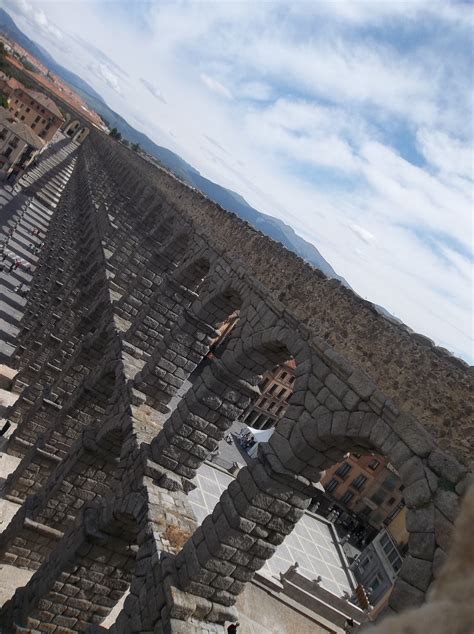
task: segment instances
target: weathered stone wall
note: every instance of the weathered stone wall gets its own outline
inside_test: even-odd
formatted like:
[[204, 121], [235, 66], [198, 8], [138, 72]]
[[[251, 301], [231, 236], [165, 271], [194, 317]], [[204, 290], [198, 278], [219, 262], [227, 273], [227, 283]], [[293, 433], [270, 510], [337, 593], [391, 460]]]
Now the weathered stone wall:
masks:
[[[346, 314], [347, 339], [361, 346], [361, 359], [342, 355], [330, 345], [329, 316], [333, 305], [337, 340], [341, 340], [342, 306], [358, 305], [358, 299], [170, 177], [152, 169], [108, 138], [92, 135], [82, 146], [75, 171], [53, 218], [15, 354], [19, 398], [9, 415], [18, 424], [6, 450], [23, 458], [4, 486], [4, 496], [23, 505], [0, 537], [0, 561], [35, 570], [33, 577], [0, 611], [0, 623], [6, 633], [22, 627], [61, 632], [77, 632], [102, 623], [128, 587], [129, 593], [113, 628], [113, 632], [223, 632], [224, 621], [236, 618], [234, 604], [245, 586], [291, 532], [309, 504], [325, 469], [349, 451], [384, 453], [397, 470], [405, 487], [409, 551], [390, 601], [390, 612], [421, 604], [434, 586], [449, 548], [460, 499], [470, 479], [466, 467], [441, 449], [417, 417], [433, 419], [421, 400], [423, 377], [409, 387], [419, 400], [393, 403], [372, 374], [364, 373], [369, 319], [360, 340], [352, 329], [359, 316]], [[258, 387], [262, 373], [293, 358], [296, 364], [294, 388], [285, 414], [268, 443], [260, 445], [257, 458], [240, 472], [199, 528], [186, 500], [197, 470], [218, 445], [231, 425], [260, 394]], [[277, 253], [295, 274], [296, 289], [307, 274], [316, 295], [329, 295], [317, 329], [299, 316], [315, 298], [279, 299], [272, 279], [267, 289], [260, 280], [275, 276]], [[221, 356], [200, 374], [172, 412], [168, 403], [206, 355], [220, 325], [237, 310], [240, 316]], [[431, 359], [437, 354], [383, 319], [385, 354], [398, 347], [399, 337]], [[461, 363], [442, 354], [438, 363], [458, 374], [453, 410], [470, 395], [465, 389], [470, 375]], [[261, 251], [244, 266], [229, 243], [240, 244], [240, 256], [246, 252], [245, 238]], [[381, 319], [361, 304], [375, 324]], [[448, 394], [448, 387], [438, 383], [438, 393]], [[370, 361], [378, 368], [381, 361], [374, 353]]]
[[320, 337], [336, 351], [366, 371], [383, 391], [401, 408], [411, 411], [437, 439], [443, 448], [447, 448], [464, 461], [471, 461], [474, 454], [474, 379], [473, 369], [447, 351], [434, 345], [427, 337], [414, 333], [407, 328], [393, 323], [378, 313], [373, 304], [362, 299], [335, 280], [331, 280], [282, 246], [251, 227], [233, 214], [227, 212], [165, 171], [151, 166], [131, 151], [117, 144], [110, 148], [112, 142], [106, 137], [96, 135], [93, 142], [104, 151], [111, 151], [117, 159], [125, 161], [153, 188], [162, 203], [172, 205], [178, 213], [191, 219], [205, 234], [213, 248], [223, 253], [235, 262], [241, 262], [251, 275], [268, 289], [300, 322], [305, 324], [311, 336]]

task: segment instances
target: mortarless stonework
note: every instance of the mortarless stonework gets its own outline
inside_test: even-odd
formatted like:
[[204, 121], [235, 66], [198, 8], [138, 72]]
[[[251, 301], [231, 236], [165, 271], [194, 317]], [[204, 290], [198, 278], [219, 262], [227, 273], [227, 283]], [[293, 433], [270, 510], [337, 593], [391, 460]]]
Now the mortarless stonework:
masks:
[[[460, 497], [470, 476], [464, 464], [442, 450], [448, 445], [461, 460], [468, 455], [472, 370], [422, 337], [386, 320], [370, 305], [166, 173], [155, 168], [107, 137], [92, 132], [80, 149], [76, 167], [54, 215], [36, 273], [15, 356], [19, 397], [9, 416], [18, 425], [7, 450], [23, 459], [5, 484], [5, 497], [23, 505], [0, 538], [0, 561], [37, 571], [0, 612], [1, 631], [78, 632], [100, 624], [127, 589], [131, 589], [113, 632], [224, 632], [224, 621], [233, 619], [235, 598], [294, 527], [308, 505], [324, 469], [352, 450], [383, 453], [400, 472], [408, 509], [409, 553], [390, 601], [391, 612], [422, 604], [449, 546]], [[186, 498], [196, 471], [236, 419], [258, 396], [259, 376], [292, 356], [296, 362], [296, 378], [288, 409], [269, 442], [260, 446], [257, 460], [242, 470], [199, 529]], [[208, 351], [219, 325], [238, 309], [239, 321], [220, 360], [205, 369], [171, 415], [167, 404]]]

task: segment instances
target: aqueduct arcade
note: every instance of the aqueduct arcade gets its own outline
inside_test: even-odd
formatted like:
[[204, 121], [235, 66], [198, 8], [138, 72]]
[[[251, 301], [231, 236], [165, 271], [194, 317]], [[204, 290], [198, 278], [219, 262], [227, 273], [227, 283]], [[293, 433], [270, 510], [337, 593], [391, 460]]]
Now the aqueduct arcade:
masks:
[[[401, 476], [408, 513], [409, 552], [390, 600], [389, 613], [424, 603], [447, 555], [456, 514], [469, 477], [466, 459], [470, 450], [461, 431], [472, 413], [472, 369], [423, 337], [382, 317], [374, 307], [191, 189], [103, 135], [92, 131], [79, 152], [74, 172], [54, 214], [36, 272], [14, 358], [18, 399], [8, 416], [17, 425], [7, 451], [22, 460], [4, 485], [4, 498], [22, 505], [0, 537], [0, 560], [36, 572], [0, 611], [1, 631], [97, 631], [126, 591], [128, 596], [111, 629], [116, 632], [224, 632], [224, 622], [237, 618], [234, 605], [239, 594], [303, 516], [325, 469], [351, 451], [385, 454]], [[296, 378], [286, 414], [250, 465], [241, 469], [210, 515], [198, 526], [187, 498], [197, 470], [210, 455], [233, 423], [258, 396], [261, 374], [291, 359], [296, 362]], [[238, 313], [238, 320], [219, 359], [207, 366], [173, 410], [169, 404], [207, 354], [223, 323]], [[167, 538], [171, 526], [182, 538], [174, 542]], [[72, 120], [68, 131], [78, 134]]]

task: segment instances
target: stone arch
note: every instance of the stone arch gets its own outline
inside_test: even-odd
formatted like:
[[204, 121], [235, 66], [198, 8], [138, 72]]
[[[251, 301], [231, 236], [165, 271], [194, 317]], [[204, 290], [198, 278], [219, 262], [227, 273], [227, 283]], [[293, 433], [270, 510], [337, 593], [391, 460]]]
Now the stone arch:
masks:
[[[215, 448], [235, 419], [239, 418], [243, 412], [260, 393], [258, 386], [262, 373], [291, 357], [296, 361], [299, 384], [308, 379], [308, 363], [309, 347], [302, 337], [284, 327], [269, 328], [247, 336], [246, 329], [250, 325], [243, 322], [238, 327], [221, 358], [205, 368], [192, 387], [166, 421], [162, 430], [151, 444], [152, 457], [160, 465], [180, 476], [183, 487], [189, 487], [189, 480], [194, 478], [196, 470]], [[269, 310], [266, 318], [271, 318], [272, 314]]]
[[63, 131], [65, 135], [66, 136], [72, 138], [77, 133], [80, 128], [80, 121], [76, 119], [71, 119], [67, 124]]
[[397, 611], [422, 603], [436, 573], [436, 559], [444, 555], [459, 505], [459, 497], [455, 491], [456, 485], [467, 472], [464, 468], [437, 448], [433, 440], [412, 415], [401, 412], [361, 373], [346, 366], [346, 378], [342, 371], [337, 372], [329, 358], [313, 355], [313, 371], [303, 392], [299, 389], [306, 383], [295, 381], [296, 400], [291, 403], [286, 416], [276, 427], [275, 432], [266, 444], [259, 447], [260, 459], [272, 463], [274, 470], [281, 474], [290, 474], [318, 483], [326, 468], [341, 460], [348, 451], [385, 455], [397, 471], [404, 486], [404, 499], [407, 509], [407, 528], [410, 534], [407, 556], [404, 560], [399, 577], [389, 601], [390, 609]]
[[[7, 633], [16, 631], [17, 626], [41, 630], [54, 625], [74, 631], [85, 631], [88, 627], [99, 623], [107, 616], [129, 587], [135, 570], [141, 524], [146, 514], [145, 498], [137, 494], [132, 494], [101, 508], [89, 507], [83, 508], [81, 526], [69, 530], [53, 553], [34, 575], [26, 587], [18, 589], [12, 599], [5, 604], [0, 613], [0, 619]], [[56, 591], [61, 583], [61, 593]]]
[[[219, 327], [237, 311], [243, 307], [241, 290], [231, 282], [226, 282], [213, 293], [205, 294], [204, 298], [199, 297], [196, 301], [182, 311], [182, 316], [153, 351], [151, 357], [137, 376], [134, 383], [147, 397], [148, 404], [165, 413], [169, 412], [167, 405], [189, 376], [202, 361], [209, 351], [214, 340], [219, 337]], [[191, 263], [192, 277], [187, 266], [181, 279], [191, 280], [197, 291], [205, 279], [203, 275], [208, 267], [201, 257]], [[188, 289], [189, 293], [197, 293]]]
[[185, 256], [191, 239], [190, 231], [184, 230], [171, 236], [161, 249], [153, 251], [150, 257], [145, 258], [143, 264], [135, 269], [132, 275], [128, 275], [127, 286], [127, 291], [122, 297], [116, 306], [117, 313], [123, 318], [132, 321], [138, 314], [143, 303], [149, 301], [154, 292], [163, 280], [164, 276], [175, 269]]
[[211, 260], [208, 254], [200, 254], [189, 262], [185, 262], [178, 268], [173, 276], [173, 282], [177, 285], [184, 287], [194, 293], [198, 294], [206, 277], [208, 276], [211, 268]]
[[[451, 531], [459, 503], [456, 486], [466, 474], [466, 469], [438, 449], [430, 437], [412, 416], [399, 412], [369, 379], [326, 346], [316, 354], [304, 340], [285, 328], [274, 328], [252, 336], [248, 342], [240, 341], [221, 359], [229, 373], [225, 377], [238, 376], [248, 384], [255, 385], [257, 371], [269, 363], [278, 363], [290, 349], [297, 362], [295, 388], [286, 417], [278, 425], [269, 441], [260, 445], [257, 459], [241, 470], [222, 496], [213, 512], [185, 545], [176, 560], [181, 589], [226, 605], [232, 605], [243, 588], [295, 526], [308, 506], [326, 467], [340, 460], [349, 449], [381, 453], [387, 456], [401, 476], [407, 508], [407, 527], [410, 534], [409, 549], [390, 599], [389, 610], [399, 611], [422, 602], [436, 575], [436, 561], [445, 555], [446, 531]], [[216, 389], [209, 380], [206, 384], [214, 388], [205, 395], [198, 394], [201, 412], [195, 411], [186, 421], [187, 428], [196, 429], [195, 420], [201, 417], [220, 428], [226, 393]], [[163, 464], [158, 453], [189, 466], [185, 452], [200, 457], [178, 439], [174, 455], [159, 438], [151, 446], [156, 462]], [[166, 441], [171, 445], [176, 437], [169, 432]], [[211, 416], [203, 411], [202, 403], [207, 403]], [[179, 424], [171, 431], [179, 435]], [[173, 471], [183, 474], [178, 467]]]
[[78, 130], [77, 131], [73, 137], [73, 141], [77, 143], [81, 143], [86, 139], [90, 132], [90, 131], [89, 127], [84, 126]]

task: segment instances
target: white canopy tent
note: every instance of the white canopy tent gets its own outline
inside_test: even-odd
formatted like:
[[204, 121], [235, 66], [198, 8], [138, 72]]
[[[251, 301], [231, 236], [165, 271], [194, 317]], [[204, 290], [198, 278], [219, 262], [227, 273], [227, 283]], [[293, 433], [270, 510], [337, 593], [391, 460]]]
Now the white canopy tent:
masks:
[[256, 455], [258, 447], [258, 443], [267, 442], [274, 432], [274, 428], [262, 430], [253, 428], [247, 426], [248, 430], [254, 438], [256, 442], [254, 446], [249, 449], [247, 453], [250, 457], [254, 457]]

